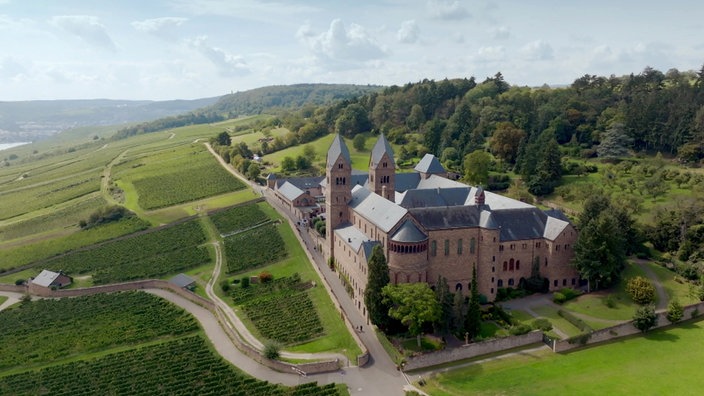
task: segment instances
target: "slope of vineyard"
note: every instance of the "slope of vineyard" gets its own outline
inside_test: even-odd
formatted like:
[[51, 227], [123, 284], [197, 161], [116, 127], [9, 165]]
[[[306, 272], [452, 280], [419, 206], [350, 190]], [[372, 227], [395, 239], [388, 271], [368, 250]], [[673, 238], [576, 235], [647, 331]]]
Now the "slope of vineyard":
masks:
[[69, 275], [84, 274], [92, 274], [94, 283], [99, 284], [163, 276], [198, 266], [209, 261], [210, 257], [206, 247], [198, 246], [205, 242], [206, 237], [198, 221], [189, 221], [184, 223], [151, 232], [136, 235], [104, 244], [53, 259], [45, 264], [49, 269], [66, 271]]
[[121, 345], [127, 345], [159, 337], [174, 336], [198, 330], [198, 326], [193, 317], [181, 309], [156, 296], [142, 292], [123, 292], [55, 300], [47, 299], [24, 303], [12, 310], [0, 312], [0, 370], [50, 362]]

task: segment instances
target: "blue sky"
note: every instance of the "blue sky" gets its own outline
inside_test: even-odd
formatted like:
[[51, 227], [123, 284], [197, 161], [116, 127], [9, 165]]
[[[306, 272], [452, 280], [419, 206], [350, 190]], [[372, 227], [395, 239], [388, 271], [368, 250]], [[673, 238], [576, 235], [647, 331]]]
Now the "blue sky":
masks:
[[585, 73], [601, 75], [638, 73], [648, 66], [660, 69], [699, 70], [704, 62], [704, 3], [689, 0], [651, 1], [598, 0], [587, 2], [548, 0], [519, 1], [402, 0], [362, 1], [162, 0], [96, 1], [0, 0], [0, 100], [104, 98], [123, 99], [186, 99], [216, 96], [263, 86], [309, 82], [396, 85], [423, 80], [475, 76], [479, 81], [500, 71], [509, 83], [516, 85], [568, 84]]

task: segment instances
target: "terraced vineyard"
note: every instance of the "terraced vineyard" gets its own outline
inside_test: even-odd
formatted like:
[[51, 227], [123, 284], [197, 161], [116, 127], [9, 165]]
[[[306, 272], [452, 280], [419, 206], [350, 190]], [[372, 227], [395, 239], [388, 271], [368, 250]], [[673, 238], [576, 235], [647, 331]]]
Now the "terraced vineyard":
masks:
[[270, 219], [260, 208], [258, 204], [248, 204], [250, 205], [237, 206], [226, 210], [211, 214], [210, 217], [218, 230], [222, 234], [226, 234], [236, 232], [264, 222]]
[[225, 253], [227, 260], [228, 272], [232, 273], [276, 262], [286, 257], [286, 250], [284, 242], [278, 231], [277, 224], [267, 224], [248, 231], [233, 235], [224, 239]]
[[245, 376], [212, 354], [202, 338], [195, 336], [109, 355], [91, 360], [78, 361], [0, 378], [0, 394], [27, 395], [47, 394], [56, 395], [88, 395], [105, 394], [128, 395], [246, 395], [250, 396], [269, 395], [308, 395], [315, 396], [338, 395], [339, 393], [333, 384], [320, 387], [313, 383], [287, 388]]
[[114, 178], [131, 183], [138, 195], [138, 205], [145, 210], [156, 209], [243, 189], [247, 186], [223, 169], [202, 144], [188, 144], [177, 147], [145, 154], [130, 158], [116, 166], [114, 170]]
[[[158, 337], [173, 336], [196, 331], [199, 326], [190, 314], [160, 298], [144, 292], [124, 292], [56, 300], [46, 299], [22, 304], [16, 309], [0, 312], [0, 370], [40, 363], [47, 363], [119, 345], [126, 345]], [[7, 392], [0, 391], [0, 394], [12, 394]]]
[[70, 274], [93, 274], [93, 283], [100, 284], [164, 276], [198, 266], [209, 261], [210, 257], [206, 247], [198, 246], [205, 242], [206, 237], [198, 221], [190, 221], [174, 226], [147, 233], [132, 236], [53, 259], [45, 264], [48, 269], [63, 270]]
[[287, 344], [301, 343], [315, 338], [324, 334], [324, 330], [316, 310], [307, 292], [310, 284], [301, 283], [298, 275], [279, 279], [269, 284], [262, 284], [252, 285], [248, 288], [236, 287], [231, 293], [236, 304], [241, 304], [244, 311], [264, 337]]

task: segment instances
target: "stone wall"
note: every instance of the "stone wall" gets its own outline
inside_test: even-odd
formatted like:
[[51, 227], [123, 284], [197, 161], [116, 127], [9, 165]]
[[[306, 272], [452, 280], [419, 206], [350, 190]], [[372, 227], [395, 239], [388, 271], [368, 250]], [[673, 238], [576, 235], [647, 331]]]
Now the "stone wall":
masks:
[[27, 290], [26, 286], [22, 285], [21, 285], [0, 284], [0, 291], [10, 292], [21, 293], [25, 293], [28, 291]]
[[[614, 326], [594, 331], [585, 335], [576, 337], [566, 340], [552, 340], [552, 348], [554, 352], [561, 352], [570, 350], [584, 346], [603, 342], [627, 336], [642, 333], [633, 325], [633, 321], [629, 321]], [[684, 314], [682, 320], [686, 320], [701, 316], [704, 312], [704, 302], [702, 302], [684, 307]], [[667, 326], [671, 324], [666, 317], [667, 313], [665, 310], [657, 312], [657, 321], [653, 329]]]
[[497, 352], [525, 346], [542, 342], [543, 334], [539, 331], [534, 331], [523, 335], [492, 339], [466, 345], [456, 348], [447, 349], [435, 352], [427, 353], [412, 357], [407, 359], [403, 370], [410, 371], [471, 358]]

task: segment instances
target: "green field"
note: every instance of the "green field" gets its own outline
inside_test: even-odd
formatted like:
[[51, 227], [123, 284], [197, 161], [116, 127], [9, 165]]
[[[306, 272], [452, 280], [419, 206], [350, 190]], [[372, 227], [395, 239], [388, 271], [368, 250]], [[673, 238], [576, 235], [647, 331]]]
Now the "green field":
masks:
[[90, 274], [95, 284], [102, 284], [157, 277], [173, 274], [210, 262], [210, 256], [206, 248], [200, 245], [206, 241], [206, 236], [198, 221], [189, 221], [180, 224], [149, 232], [134, 235], [62, 256], [44, 263], [45, 267], [56, 271], [61, 270], [72, 276]]
[[670, 395], [698, 394], [704, 383], [697, 363], [704, 359], [704, 322], [700, 321], [661, 330], [654, 331], [643, 336], [636, 336], [565, 354], [555, 354], [546, 349], [535, 352], [528, 352], [472, 365], [432, 376], [422, 390], [434, 396], [459, 395], [607, 395], [615, 394]]

